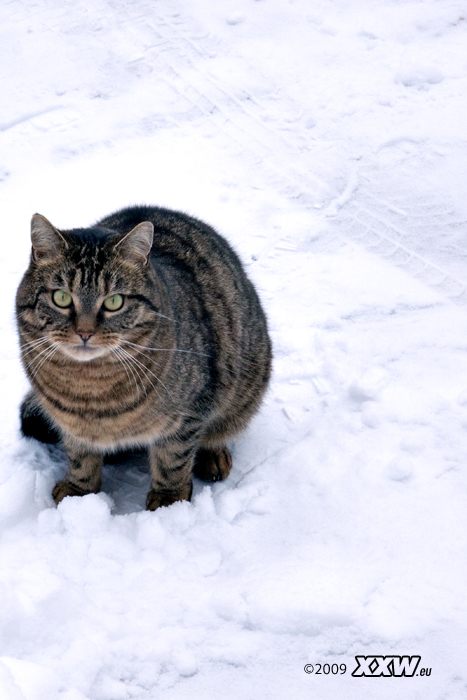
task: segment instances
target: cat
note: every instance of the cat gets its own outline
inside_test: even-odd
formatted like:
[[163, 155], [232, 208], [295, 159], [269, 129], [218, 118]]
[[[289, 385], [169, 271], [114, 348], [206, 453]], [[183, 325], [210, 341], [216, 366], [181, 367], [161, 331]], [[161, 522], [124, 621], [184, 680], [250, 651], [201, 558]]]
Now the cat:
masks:
[[266, 318], [253, 285], [248, 279], [238, 257], [224, 238], [206, 223], [179, 212], [152, 206], [136, 206], [120, 210], [88, 228], [59, 230], [40, 214], [32, 216], [30, 264], [17, 290], [16, 311], [22, 362], [32, 387], [21, 405], [22, 434], [48, 442], [61, 441], [68, 455], [68, 471], [51, 492], [57, 505], [65, 497], [100, 492], [103, 455], [120, 450], [145, 446], [149, 450], [151, 483], [145, 506], [149, 511], [192, 497], [192, 475], [211, 482], [228, 477], [233, 462], [225, 441], [244, 429], [261, 404], [270, 378], [272, 353]]

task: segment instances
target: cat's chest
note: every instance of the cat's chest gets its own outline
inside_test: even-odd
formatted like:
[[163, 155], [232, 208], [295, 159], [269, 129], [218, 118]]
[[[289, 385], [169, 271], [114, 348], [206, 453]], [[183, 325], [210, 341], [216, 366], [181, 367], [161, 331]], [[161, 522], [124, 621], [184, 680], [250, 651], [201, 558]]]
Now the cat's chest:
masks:
[[71, 374], [61, 376], [56, 372], [53, 376], [53, 380], [42, 385], [39, 397], [46, 411], [60, 427], [62, 431], [80, 442], [102, 449], [149, 444], [164, 436], [175, 421], [174, 413], [168, 406], [162, 405], [160, 397], [153, 391], [146, 387], [139, 389], [130, 384], [119, 383], [119, 377], [93, 376], [82, 373], [76, 377]]
[[148, 403], [118, 414], [102, 415], [95, 411], [76, 411], [62, 410], [43, 397], [42, 402], [46, 410], [65, 433], [82, 443], [100, 449], [109, 449], [134, 445], [146, 445], [152, 443], [169, 432], [174, 423], [174, 419], [156, 410]]

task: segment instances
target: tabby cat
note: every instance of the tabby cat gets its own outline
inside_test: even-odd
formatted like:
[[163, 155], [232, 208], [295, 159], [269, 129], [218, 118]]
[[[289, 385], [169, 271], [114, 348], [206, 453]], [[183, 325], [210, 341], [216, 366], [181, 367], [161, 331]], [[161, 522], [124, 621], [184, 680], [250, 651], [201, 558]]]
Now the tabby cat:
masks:
[[243, 429], [259, 407], [270, 377], [271, 348], [266, 321], [258, 297], [239, 260], [227, 242], [208, 225], [185, 214], [157, 207], [140, 206], [123, 209], [84, 229], [58, 230], [44, 217], [35, 213], [31, 223], [32, 252], [29, 267], [18, 287], [16, 306], [22, 361], [32, 387], [21, 405], [22, 433], [49, 442], [60, 439], [69, 457], [68, 471], [51, 492], [57, 505], [64, 497], [96, 493], [100, 490], [103, 455], [125, 448], [147, 446], [150, 454], [151, 486], [145, 506], [150, 510], [192, 497], [192, 474], [210, 482], [228, 477], [232, 460], [225, 441]]

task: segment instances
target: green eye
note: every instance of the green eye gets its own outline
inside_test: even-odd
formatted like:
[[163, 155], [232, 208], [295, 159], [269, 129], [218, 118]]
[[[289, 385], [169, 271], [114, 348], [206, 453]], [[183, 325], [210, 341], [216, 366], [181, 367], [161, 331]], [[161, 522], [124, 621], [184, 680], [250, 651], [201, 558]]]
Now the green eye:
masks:
[[58, 307], [63, 308], [69, 308], [72, 304], [72, 298], [70, 294], [63, 290], [54, 290], [52, 297], [53, 301]]
[[123, 305], [124, 300], [122, 295], [119, 294], [115, 294], [108, 297], [104, 300], [103, 304], [106, 310], [111, 311], [116, 311], [120, 309]]

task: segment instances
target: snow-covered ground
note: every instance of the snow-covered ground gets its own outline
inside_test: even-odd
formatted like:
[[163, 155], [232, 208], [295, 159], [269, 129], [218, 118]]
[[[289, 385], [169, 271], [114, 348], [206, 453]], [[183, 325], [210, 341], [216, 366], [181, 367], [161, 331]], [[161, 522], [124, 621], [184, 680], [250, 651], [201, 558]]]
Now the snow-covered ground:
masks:
[[[467, 477], [467, 130], [467, 6], [464, 0], [220, 0], [11, 0], [1, 3], [0, 36], [2, 102], [0, 108], [1, 288], [0, 521], [0, 696], [2, 700], [275, 700], [315, 698], [455, 700], [467, 697]], [[143, 511], [149, 477], [143, 457], [106, 467], [103, 493], [54, 505], [49, 492], [65, 468], [63, 453], [20, 438], [17, 413], [26, 384], [20, 367], [13, 312], [14, 295], [29, 255], [29, 218], [37, 210], [62, 228], [86, 225], [120, 207], [142, 202], [178, 208], [213, 223], [239, 251], [265, 302], [275, 348], [275, 376], [264, 407], [247, 432], [232, 444], [234, 467], [229, 480], [209, 487], [196, 482], [193, 500], [151, 513]], [[432, 668], [430, 677], [365, 679], [352, 676], [356, 655], [421, 655], [420, 668]], [[305, 674], [304, 664], [346, 664], [345, 674]]]

